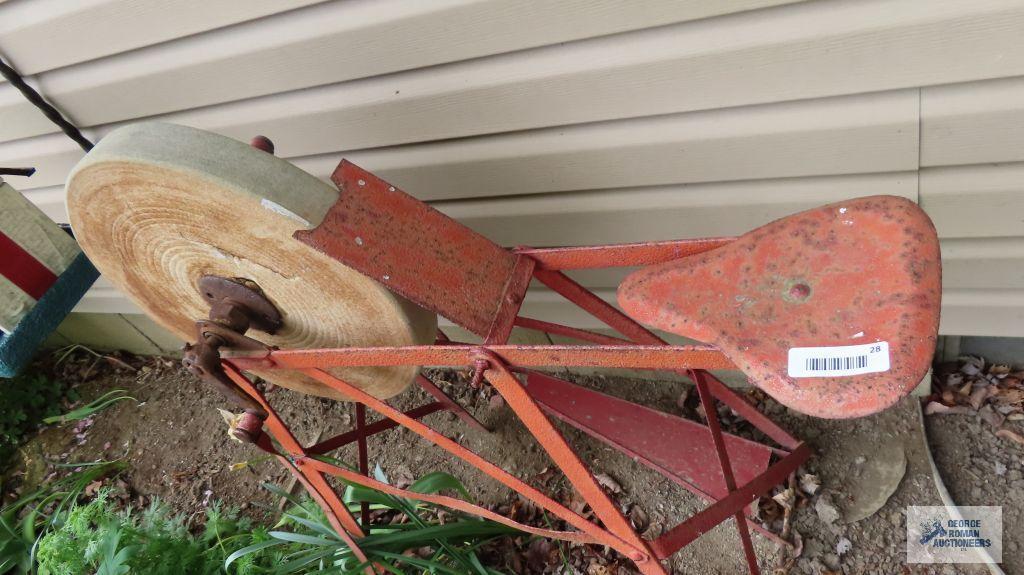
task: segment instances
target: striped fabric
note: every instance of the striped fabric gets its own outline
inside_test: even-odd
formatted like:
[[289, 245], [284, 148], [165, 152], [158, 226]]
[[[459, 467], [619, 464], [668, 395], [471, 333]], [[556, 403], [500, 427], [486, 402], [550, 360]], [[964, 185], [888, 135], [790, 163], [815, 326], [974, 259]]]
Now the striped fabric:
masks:
[[76, 242], [12, 187], [0, 180], [0, 331], [9, 334], [54, 283], [80, 252]]

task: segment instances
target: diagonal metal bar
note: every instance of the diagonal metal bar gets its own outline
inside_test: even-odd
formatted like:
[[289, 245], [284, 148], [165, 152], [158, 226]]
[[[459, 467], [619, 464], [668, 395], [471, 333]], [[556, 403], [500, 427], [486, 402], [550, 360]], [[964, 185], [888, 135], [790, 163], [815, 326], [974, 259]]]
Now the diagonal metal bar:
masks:
[[[726, 486], [727, 491], [732, 494], [737, 488], [735, 478], [718, 417], [714, 398], [709, 391], [703, 372], [696, 372], [690, 374], [696, 383], [700, 399], [704, 409], [708, 427], [711, 433], [715, 449]], [[760, 570], [742, 509], [736, 511], [734, 518], [751, 575], [760, 575]]]
[[491, 431], [479, 421], [461, 405], [452, 399], [431, 380], [422, 374], [416, 377], [416, 382], [419, 386], [447, 409], [454, 413], [465, 423], [473, 428], [486, 433]]
[[[680, 368], [736, 369], [734, 365], [715, 347], [702, 345], [672, 346], [664, 344], [641, 345], [511, 345], [486, 345], [488, 350], [502, 358], [505, 363], [521, 367], [538, 366], [582, 367], [612, 367], [655, 370], [672, 370]], [[464, 366], [472, 364], [472, 357], [480, 345], [443, 345], [364, 348], [355, 347], [311, 350], [274, 350], [247, 355], [240, 354], [224, 359], [242, 370], [267, 369], [307, 369], [325, 366], [389, 366], [406, 365], [429, 366]]]
[[642, 540], [619, 509], [602, 489], [591, 472], [579, 458], [515, 376], [508, 370], [497, 356], [481, 350], [479, 358], [489, 362], [490, 366], [485, 373], [487, 379], [503, 397], [506, 402], [541, 445], [555, 464], [560, 468], [580, 495], [587, 501], [597, 516], [611, 532], [638, 548], [636, 552], [627, 555], [646, 573], [664, 573], [660, 565], [639, 549], [646, 550], [648, 544]]
[[664, 558], [670, 556], [731, 516], [762, 494], [783, 481], [805, 461], [811, 454], [810, 448], [802, 442], [790, 453], [759, 476], [660, 536], [650, 544], [657, 558]]
[[618, 550], [627, 556], [643, 552], [630, 543], [603, 529], [555, 501], [545, 494], [472, 451], [417, 420], [408, 417], [398, 410], [356, 387], [320, 369], [302, 369], [303, 373], [335, 389], [346, 396], [351, 400], [363, 403], [380, 414], [391, 419], [427, 440], [442, 448], [477, 468], [504, 485], [518, 492], [572, 526], [590, 535], [598, 542]]
[[[322, 455], [359, 440], [357, 430], [352, 430], [320, 442], [305, 449], [307, 455]], [[435, 402], [403, 412], [407, 416], [414, 419], [420, 419], [428, 415], [445, 409], [444, 405], [439, 402]], [[382, 419], [369, 424], [365, 428], [366, 435], [371, 436], [398, 426], [395, 422], [389, 419]]]
[[[347, 508], [324, 478], [318, 471], [307, 475], [301, 471], [299, 479], [304, 485], [311, 486], [310, 492], [318, 499], [325, 503], [321, 505], [328, 513], [328, 518], [339, 534], [361, 561], [366, 561], [365, 554], [360, 550], [353, 537], [362, 538], [365, 534]], [[223, 367], [228, 376], [246, 393], [262, 405], [268, 414], [265, 425], [285, 450], [293, 457], [306, 457], [306, 453], [298, 441], [266, 400], [245, 376], [231, 365], [225, 363]]]
[[664, 262], [711, 250], [733, 242], [736, 238], [721, 237], [723, 238], [709, 238], [592, 246], [537, 248], [522, 247], [513, 249], [513, 253], [527, 255], [536, 260], [539, 269], [550, 270], [594, 269], [614, 267], [643, 266]]

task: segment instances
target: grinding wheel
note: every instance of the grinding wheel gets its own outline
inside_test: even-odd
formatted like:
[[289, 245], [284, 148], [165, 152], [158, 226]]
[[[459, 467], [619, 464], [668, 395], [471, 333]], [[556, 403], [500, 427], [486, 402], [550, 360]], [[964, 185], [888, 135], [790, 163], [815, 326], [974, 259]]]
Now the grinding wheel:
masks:
[[[273, 335], [252, 331], [249, 336], [285, 349], [416, 345], [434, 342], [437, 316], [399, 297], [378, 283], [292, 238], [294, 231], [316, 227], [340, 192], [283, 160], [226, 137], [186, 127], [162, 123], [144, 123], [127, 126], [110, 133], [72, 170], [67, 183], [67, 204], [71, 225], [84, 251], [100, 271], [158, 323], [186, 341], [195, 341], [195, 321], [206, 318], [210, 309], [196, 285], [205, 274], [254, 281], [283, 316], [283, 326]], [[380, 398], [392, 397], [410, 384], [419, 370], [415, 367], [332, 368], [331, 373]], [[338, 393], [301, 373], [276, 370], [252, 372], [280, 386], [315, 395], [343, 399]]]

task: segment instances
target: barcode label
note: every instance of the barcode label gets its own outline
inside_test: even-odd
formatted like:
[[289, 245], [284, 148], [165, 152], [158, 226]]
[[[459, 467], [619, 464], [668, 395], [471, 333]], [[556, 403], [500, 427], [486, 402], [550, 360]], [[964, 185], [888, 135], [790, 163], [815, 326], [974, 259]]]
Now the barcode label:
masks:
[[788, 354], [788, 373], [790, 377], [826, 377], [849, 376], [888, 371], [890, 367], [889, 345], [886, 341], [867, 344], [848, 346], [791, 348]]

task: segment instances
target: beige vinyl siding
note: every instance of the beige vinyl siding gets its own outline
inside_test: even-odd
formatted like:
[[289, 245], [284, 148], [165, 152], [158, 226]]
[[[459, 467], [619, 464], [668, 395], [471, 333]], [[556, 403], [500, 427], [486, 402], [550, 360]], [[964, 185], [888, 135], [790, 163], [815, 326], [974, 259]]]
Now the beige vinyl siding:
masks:
[[[0, 51], [95, 139], [126, 121], [157, 118], [208, 129], [244, 140], [260, 132], [274, 139], [280, 156], [325, 179], [343, 156], [377, 173], [503, 244], [561, 245], [738, 234], [791, 212], [844, 198], [885, 193], [918, 200], [937, 223], [945, 258], [942, 334], [1024, 336], [1024, 170], [1024, 1], [909, 0], [719, 1], [518, 0], [217, 2], [183, 2], [175, 10], [160, 2], [109, 0], [71, 4], [46, 1], [0, 3]], [[0, 165], [36, 165], [40, 173], [15, 185], [48, 214], [65, 222], [62, 181], [83, 153], [6, 85], [0, 82]], [[144, 331], [153, 329], [119, 292], [101, 280], [77, 309], [94, 317], [117, 313]], [[523, 313], [589, 327], [597, 325], [544, 289], [534, 289]], [[579, 273], [576, 277], [611, 301], [622, 270]]]

